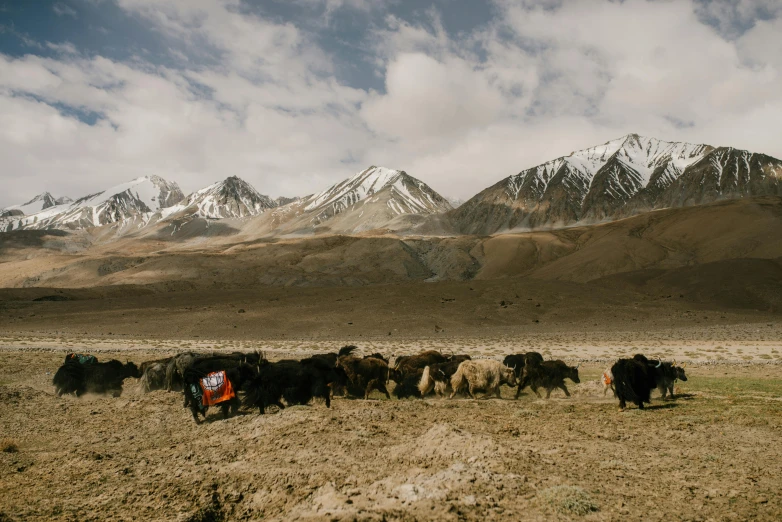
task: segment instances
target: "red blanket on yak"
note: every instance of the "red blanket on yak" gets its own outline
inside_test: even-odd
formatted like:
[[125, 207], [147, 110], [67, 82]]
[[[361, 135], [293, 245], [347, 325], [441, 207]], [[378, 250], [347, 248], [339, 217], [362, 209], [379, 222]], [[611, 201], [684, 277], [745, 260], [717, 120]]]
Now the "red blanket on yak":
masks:
[[230, 381], [226, 376], [225, 371], [217, 371], [209, 374], [200, 380], [200, 384], [203, 391], [202, 404], [205, 406], [211, 406], [231, 399], [235, 397], [235, 393], [233, 389]]

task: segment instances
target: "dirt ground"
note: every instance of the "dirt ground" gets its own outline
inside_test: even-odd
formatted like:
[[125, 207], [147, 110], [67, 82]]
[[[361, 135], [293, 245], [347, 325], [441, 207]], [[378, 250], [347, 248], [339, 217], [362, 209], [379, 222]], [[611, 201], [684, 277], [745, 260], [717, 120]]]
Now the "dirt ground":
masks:
[[[678, 382], [676, 401], [660, 401], [655, 392], [652, 408], [619, 412], [610, 392], [605, 398], [597, 378], [607, 363], [585, 361], [580, 368], [581, 384], [568, 384], [572, 398], [556, 391], [550, 400], [539, 400], [529, 392], [513, 401], [514, 390], [503, 388], [503, 399], [387, 400], [376, 394], [370, 401], [336, 398], [328, 410], [322, 402], [267, 413], [246, 412], [224, 421], [218, 411], [210, 411], [207, 422], [197, 426], [182, 405], [181, 394], [158, 391], [143, 395], [130, 378], [120, 399], [98, 396], [56, 398], [50, 380], [67, 349], [95, 353], [102, 359], [147, 360], [187, 349], [265, 349], [272, 359], [336, 348], [337, 341], [206, 342], [136, 339], [81, 339], [67, 342], [57, 337], [17, 335], [0, 338], [0, 520], [496, 520], [779, 520], [782, 515], [782, 479], [782, 368], [777, 357], [780, 337], [757, 343], [770, 358], [761, 358], [745, 338], [721, 340], [721, 347], [697, 334], [688, 349], [669, 341], [669, 355], [694, 361], [687, 366], [688, 382]], [[357, 342], [362, 350], [407, 353], [423, 347], [500, 357], [518, 345], [499, 339], [466, 339]], [[547, 344], [548, 356], [587, 361], [616, 358], [612, 342], [579, 343], [550, 334], [558, 339]], [[628, 346], [624, 349], [650, 348], [663, 341], [654, 338], [645, 345]]]

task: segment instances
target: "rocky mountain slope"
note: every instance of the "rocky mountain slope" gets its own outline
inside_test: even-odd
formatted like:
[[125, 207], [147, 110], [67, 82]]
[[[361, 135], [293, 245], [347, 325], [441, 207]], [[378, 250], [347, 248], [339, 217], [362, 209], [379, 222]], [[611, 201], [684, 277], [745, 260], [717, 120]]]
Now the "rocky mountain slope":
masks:
[[[68, 198], [60, 199], [62, 203], [42, 207], [40, 211], [8, 221], [4, 227], [4, 231], [55, 229], [78, 229], [96, 227], [116, 223], [131, 223], [146, 224], [154, 212], [171, 206], [182, 200], [184, 196], [176, 183], [169, 182], [158, 176], [145, 176], [81, 198], [71, 202]], [[48, 202], [58, 203], [51, 198]]]
[[782, 195], [782, 161], [763, 155], [726, 147], [670, 142], [631, 134], [602, 145], [574, 152], [507, 178], [479, 193], [450, 214], [456, 229], [464, 233], [489, 234], [518, 227], [528, 228], [557, 226], [578, 222], [610, 220], [649, 210], [674, 206], [686, 206], [752, 195]]
[[278, 205], [276, 201], [265, 195], [261, 194], [247, 182], [235, 176], [233, 176], [192, 193], [179, 203], [161, 211], [163, 218], [180, 213], [185, 215], [196, 216], [209, 219], [242, 218], [259, 214]]
[[443, 213], [453, 209], [447, 200], [424, 183], [402, 171], [381, 167], [371, 166], [352, 177], [338, 183], [319, 193], [305, 197], [280, 207], [271, 213], [269, 227], [280, 234], [324, 232], [350, 234], [385, 228], [397, 218], [410, 215], [425, 216]]

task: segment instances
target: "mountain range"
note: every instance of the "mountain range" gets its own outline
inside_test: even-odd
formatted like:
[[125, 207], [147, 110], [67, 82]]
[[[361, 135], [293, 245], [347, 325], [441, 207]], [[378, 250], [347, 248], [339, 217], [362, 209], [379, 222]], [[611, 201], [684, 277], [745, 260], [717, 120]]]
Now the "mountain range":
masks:
[[184, 229], [197, 235], [219, 220], [232, 220], [231, 230], [251, 229], [260, 235], [273, 236], [328, 233], [358, 234], [374, 230], [402, 233], [475, 234], [485, 235], [521, 228], [555, 227], [569, 224], [609, 221], [660, 208], [691, 206], [723, 199], [768, 195], [782, 196], [782, 161], [768, 156], [734, 148], [666, 141], [631, 134], [597, 146], [579, 150], [508, 177], [478, 193], [455, 209], [448, 201], [423, 182], [400, 170], [372, 166], [318, 193], [298, 198], [269, 198], [235, 175], [185, 196], [177, 184], [156, 176], [145, 176], [78, 199], [56, 198], [46, 192], [25, 203], [0, 210], [0, 231], [54, 229], [76, 230], [108, 225], [119, 234], [141, 233], [174, 236]]

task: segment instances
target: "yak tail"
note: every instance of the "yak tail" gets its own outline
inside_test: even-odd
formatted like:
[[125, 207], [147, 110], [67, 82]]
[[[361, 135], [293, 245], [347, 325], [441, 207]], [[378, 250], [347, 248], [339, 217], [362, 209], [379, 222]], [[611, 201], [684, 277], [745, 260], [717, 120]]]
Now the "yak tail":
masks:
[[430, 367], [426, 366], [423, 371], [421, 378], [418, 384], [418, 389], [423, 397], [433, 389], [434, 385], [434, 380], [430, 374]]
[[338, 356], [342, 356], [351, 355], [353, 351], [357, 349], [358, 348], [354, 345], [349, 345], [341, 348], [338, 353]]
[[464, 365], [460, 364], [456, 371], [451, 378], [451, 387], [454, 394], [460, 391], [465, 384], [466, 378], [463, 367]]

